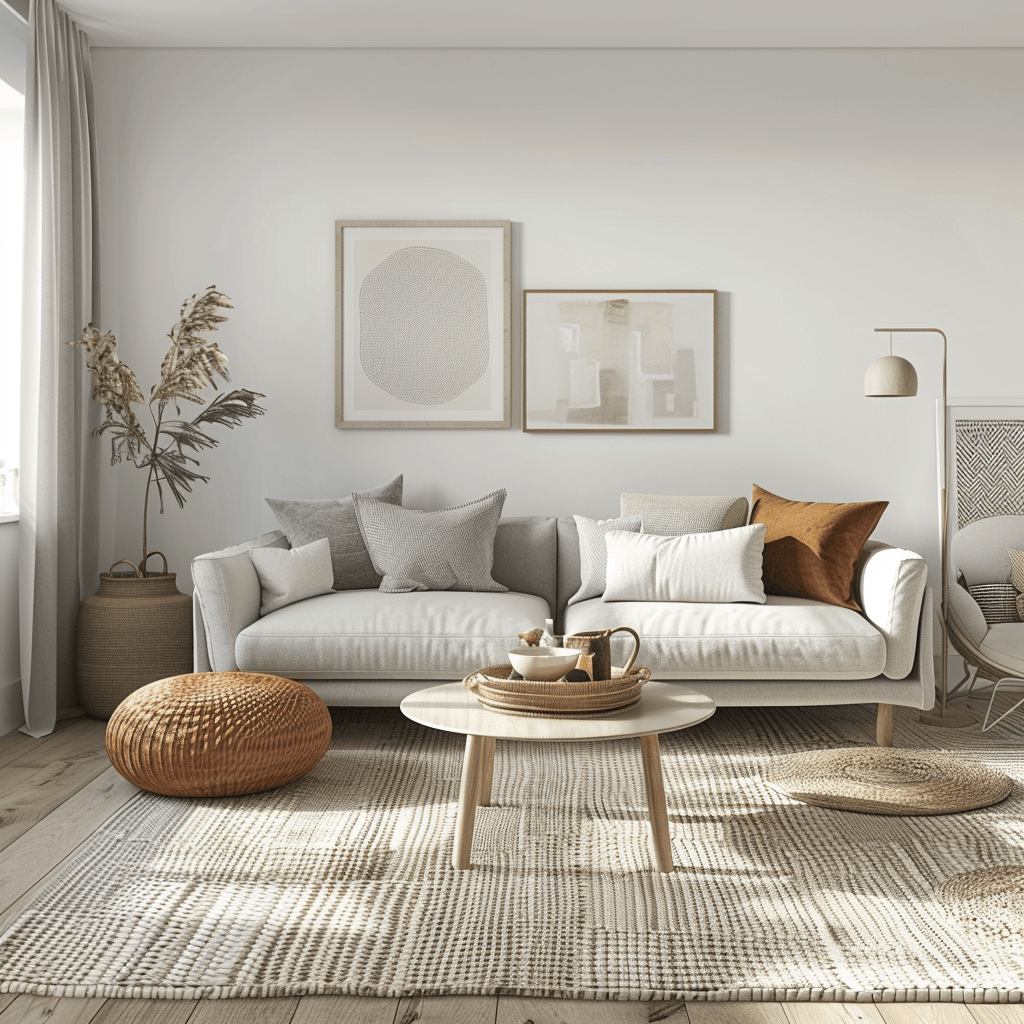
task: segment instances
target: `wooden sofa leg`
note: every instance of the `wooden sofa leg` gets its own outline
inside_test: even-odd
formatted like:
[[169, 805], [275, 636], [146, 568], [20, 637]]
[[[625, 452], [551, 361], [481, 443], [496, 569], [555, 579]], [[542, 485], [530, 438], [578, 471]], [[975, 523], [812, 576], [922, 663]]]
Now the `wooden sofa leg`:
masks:
[[877, 707], [876, 730], [876, 744], [883, 747], [892, 747], [893, 704], [879, 703]]

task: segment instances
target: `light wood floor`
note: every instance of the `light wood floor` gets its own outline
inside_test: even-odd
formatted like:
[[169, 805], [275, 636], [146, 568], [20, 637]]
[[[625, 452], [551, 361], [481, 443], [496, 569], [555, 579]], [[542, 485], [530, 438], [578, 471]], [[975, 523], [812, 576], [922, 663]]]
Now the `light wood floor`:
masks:
[[[332, 997], [190, 1001], [90, 999], [0, 995], [0, 1024], [186, 1024], [448, 1024], [638, 1024], [662, 1020], [675, 1024], [994, 1024], [1024, 1024], [1024, 1006], [943, 1004], [675, 1003], [592, 1002], [504, 997], [450, 997], [399, 999]], [[55, 734], [37, 741], [16, 732], [0, 738], [0, 929], [65, 862], [110, 814], [129, 800], [136, 789], [115, 774], [104, 752], [104, 723], [83, 718], [58, 724]], [[867, 736], [856, 736], [852, 741], [868, 742]], [[935, 747], [941, 746], [941, 733], [937, 731]]]

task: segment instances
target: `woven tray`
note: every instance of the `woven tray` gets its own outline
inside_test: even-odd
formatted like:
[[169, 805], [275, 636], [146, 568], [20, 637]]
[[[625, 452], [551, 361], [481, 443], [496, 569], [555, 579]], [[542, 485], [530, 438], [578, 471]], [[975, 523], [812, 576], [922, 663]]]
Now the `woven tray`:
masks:
[[635, 666], [628, 674], [615, 676], [611, 679], [581, 682], [517, 680], [509, 678], [513, 671], [510, 665], [484, 667], [463, 679], [464, 686], [474, 694], [483, 706], [505, 714], [535, 717], [584, 718], [615, 714], [640, 702], [642, 686], [651, 678], [650, 669]]

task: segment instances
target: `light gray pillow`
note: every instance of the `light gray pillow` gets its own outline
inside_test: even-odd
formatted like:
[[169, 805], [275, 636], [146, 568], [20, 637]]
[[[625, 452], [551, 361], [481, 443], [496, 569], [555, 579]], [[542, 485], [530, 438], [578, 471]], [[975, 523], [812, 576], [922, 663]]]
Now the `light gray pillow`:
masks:
[[483, 591], [503, 592], [508, 590], [491, 577], [494, 553], [494, 539], [506, 494], [506, 490], [499, 490], [467, 504], [432, 512], [408, 509], [385, 503], [363, 494], [353, 493], [352, 498], [359, 527], [376, 571], [383, 577], [379, 588], [382, 593], [401, 593], [432, 590]]
[[249, 552], [261, 585], [261, 602], [260, 615], [262, 616], [300, 600], [332, 592], [333, 575], [330, 546], [325, 537], [306, 545], [287, 549], [268, 547], [252, 548]]
[[580, 588], [568, 601], [569, 605], [588, 599], [601, 596], [604, 591], [607, 554], [605, 542], [605, 534], [612, 530], [639, 533], [641, 529], [641, 516], [632, 516], [601, 520], [594, 520], [579, 516], [574, 516], [579, 537], [581, 584]]
[[708, 532], [740, 527], [746, 524], [749, 506], [745, 496], [680, 496], [622, 493], [620, 497], [620, 514], [624, 516], [641, 515], [643, 523], [642, 533], [671, 536]]
[[764, 604], [766, 599], [762, 578], [762, 565], [766, 525], [758, 524], [721, 531], [674, 536], [664, 536], [613, 531], [606, 534], [607, 558], [607, 582], [604, 594], [604, 601], [654, 601], [716, 603], [749, 602]]
[[[375, 570], [359, 529], [351, 496], [340, 499], [265, 499], [284, 530], [292, 547], [299, 547], [325, 537], [329, 541], [333, 575], [333, 590], [374, 589], [379, 587], [381, 576]], [[403, 475], [388, 483], [377, 488], [359, 493], [393, 505], [402, 505]]]

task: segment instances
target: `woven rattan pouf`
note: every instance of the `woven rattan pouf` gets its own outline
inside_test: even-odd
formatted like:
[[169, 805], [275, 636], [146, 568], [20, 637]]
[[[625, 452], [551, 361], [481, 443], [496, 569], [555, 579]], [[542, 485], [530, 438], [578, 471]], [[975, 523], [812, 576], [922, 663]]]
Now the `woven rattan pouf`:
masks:
[[106, 749], [111, 762], [120, 775], [144, 790], [170, 796], [205, 797], [248, 794], [270, 789], [301, 778], [322, 758], [331, 738], [331, 717], [321, 698], [306, 685], [280, 677], [247, 672], [185, 674], [157, 681], [132, 692], [115, 710], [106, 728]]

